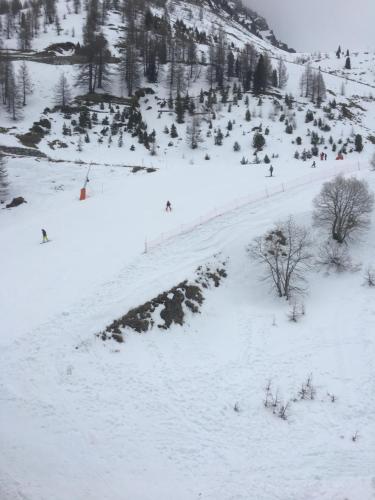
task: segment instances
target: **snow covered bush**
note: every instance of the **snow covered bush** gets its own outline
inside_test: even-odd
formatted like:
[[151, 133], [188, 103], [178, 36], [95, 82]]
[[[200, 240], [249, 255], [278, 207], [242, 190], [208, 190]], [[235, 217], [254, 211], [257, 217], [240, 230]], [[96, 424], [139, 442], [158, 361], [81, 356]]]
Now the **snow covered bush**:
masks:
[[312, 374], [310, 374], [307, 378], [305, 382], [302, 383], [301, 388], [298, 394], [300, 400], [314, 400], [316, 395], [316, 390], [312, 382]]
[[273, 393], [271, 382], [269, 380], [265, 388], [265, 397], [263, 403], [265, 408], [272, 410], [273, 414], [286, 421], [288, 417], [289, 406], [290, 408], [290, 402], [285, 403], [279, 399], [278, 391], [275, 393]]
[[365, 284], [370, 287], [375, 287], [375, 269], [371, 266], [370, 266], [366, 269], [364, 279], [365, 277]]
[[333, 239], [339, 243], [342, 243], [352, 236], [353, 233], [368, 227], [370, 220], [369, 216], [373, 208], [374, 198], [365, 181], [354, 178], [345, 179], [341, 174], [332, 180], [324, 183], [320, 194], [315, 198], [313, 202], [315, 209], [313, 216], [315, 226], [329, 229]]
[[301, 317], [305, 315], [305, 309], [304, 304], [301, 304], [295, 301], [291, 304], [291, 308], [288, 314], [288, 317], [289, 321], [297, 323], [301, 318]]
[[333, 270], [338, 273], [347, 271], [351, 271], [356, 270], [356, 266], [353, 265], [351, 257], [349, 254], [347, 246], [344, 246], [333, 240], [329, 239], [321, 246], [318, 253], [317, 262], [318, 266], [324, 267], [328, 270], [326, 271]]
[[270, 230], [263, 235], [255, 239], [249, 248], [250, 256], [264, 266], [265, 270], [264, 279], [271, 282], [272, 287], [275, 289], [279, 297], [284, 297], [288, 299], [294, 294], [302, 292], [304, 289], [305, 277], [306, 271], [310, 268], [312, 260], [312, 255], [310, 251], [310, 236], [308, 231], [305, 227], [297, 225], [291, 216], [287, 221], [278, 223], [274, 229]]

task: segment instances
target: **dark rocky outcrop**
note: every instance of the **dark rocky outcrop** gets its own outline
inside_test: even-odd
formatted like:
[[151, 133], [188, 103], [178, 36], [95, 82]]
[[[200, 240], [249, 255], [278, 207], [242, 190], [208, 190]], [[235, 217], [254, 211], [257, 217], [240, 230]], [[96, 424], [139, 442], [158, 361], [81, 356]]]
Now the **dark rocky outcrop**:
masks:
[[210, 266], [200, 266], [196, 272], [196, 279], [191, 283], [184, 281], [180, 283], [176, 286], [160, 294], [151, 300], [135, 308], [130, 310], [123, 316], [115, 320], [102, 332], [97, 335], [103, 340], [113, 339], [120, 343], [124, 341], [123, 333], [125, 329], [129, 329], [139, 333], [143, 333], [148, 331], [156, 325], [159, 329], [167, 330], [174, 324], [183, 325], [185, 321], [186, 312], [199, 313], [204, 300], [203, 290], [212, 286], [218, 287], [227, 274], [225, 267], [226, 262], [221, 262], [220, 266], [213, 268]]
[[10, 203], [6, 205], [6, 208], [13, 208], [25, 203], [27, 203], [27, 201], [22, 197], [15, 197], [17, 198], [13, 198], [13, 199]]

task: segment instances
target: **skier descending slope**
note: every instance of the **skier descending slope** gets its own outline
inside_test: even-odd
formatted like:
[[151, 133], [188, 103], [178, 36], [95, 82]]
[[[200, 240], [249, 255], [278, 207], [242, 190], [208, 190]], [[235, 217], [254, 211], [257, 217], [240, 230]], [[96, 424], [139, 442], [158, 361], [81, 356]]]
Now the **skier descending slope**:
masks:
[[46, 230], [45, 229], [41, 229], [42, 233], [42, 237], [43, 237], [42, 243], [44, 243], [49, 242], [49, 241]]
[[168, 200], [166, 204], [166, 208], [165, 209], [167, 213], [168, 211], [171, 212], [172, 210], [171, 202]]

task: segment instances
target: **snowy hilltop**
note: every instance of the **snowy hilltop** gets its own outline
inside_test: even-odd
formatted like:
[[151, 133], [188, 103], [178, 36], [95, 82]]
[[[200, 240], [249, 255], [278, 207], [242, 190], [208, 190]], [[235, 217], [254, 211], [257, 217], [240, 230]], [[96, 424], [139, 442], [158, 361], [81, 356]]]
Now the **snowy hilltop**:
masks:
[[374, 204], [375, 178], [375, 52], [356, 52], [355, 47], [327, 47], [328, 53], [298, 53], [276, 38], [266, 20], [237, 1], [209, 0], [200, 3], [158, 0], [44, 0], [38, 1], [0, 0], [0, 232], [1, 236], [0, 339], [2, 355], [0, 382], [1, 411], [0, 500], [176, 500], [330, 500], [335, 499], [370, 500], [374, 493], [374, 337], [375, 243]]

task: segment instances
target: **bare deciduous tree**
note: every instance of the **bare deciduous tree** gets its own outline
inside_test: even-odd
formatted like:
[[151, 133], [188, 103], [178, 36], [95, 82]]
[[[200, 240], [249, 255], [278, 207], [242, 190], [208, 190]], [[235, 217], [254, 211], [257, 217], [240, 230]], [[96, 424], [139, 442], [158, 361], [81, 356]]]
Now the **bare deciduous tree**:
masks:
[[278, 79], [278, 87], [281, 89], [285, 88], [286, 84], [288, 80], [288, 75], [286, 66], [282, 58], [280, 57], [278, 61], [277, 71]]
[[8, 194], [8, 187], [7, 172], [5, 160], [4, 156], [0, 153], [0, 201], [4, 201], [4, 200]]
[[270, 281], [279, 296], [289, 299], [293, 293], [299, 293], [304, 290], [305, 276], [306, 271], [310, 268], [312, 257], [310, 250], [310, 238], [308, 230], [305, 227], [297, 225], [291, 217], [287, 221], [278, 223], [275, 228], [269, 231], [264, 235], [255, 239], [249, 249], [250, 255], [256, 260], [264, 265], [266, 269], [264, 279]]
[[195, 149], [198, 148], [199, 143], [203, 142], [202, 141], [200, 125], [200, 121], [199, 121], [198, 117], [194, 116], [191, 121], [186, 130], [186, 139], [188, 144], [191, 149]]
[[22, 110], [21, 112], [22, 104], [22, 98], [19, 86], [16, 79], [12, 62], [10, 62], [9, 67], [8, 79], [7, 102], [7, 110], [9, 115], [12, 119], [16, 121], [22, 117]]
[[22, 94], [22, 105], [25, 106], [26, 104], [26, 96], [31, 94], [33, 90], [33, 86], [31, 80], [30, 73], [29, 73], [27, 65], [25, 61], [23, 61], [18, 71], [18, 81], [20, 89], [20, 93]]
[[55, 88], [55, 103], [63, 109], [70, 104], [72, 96], [71, 92], [71, 88], [67, 79], [64, 73], [62, 73]]
[[314, 225], [321, 227], [325, 227], [329, 229], [333, 239], [339, 243], [342, 243], [351, 236], [354, 232], [365, 229], [369, 224], [369, 215], [373, 208], [374, 198], [365, 181], [354, 178], [345, 179], [341, 174], [332, 180], [324, 184], [320, 193], [314, 200]]

